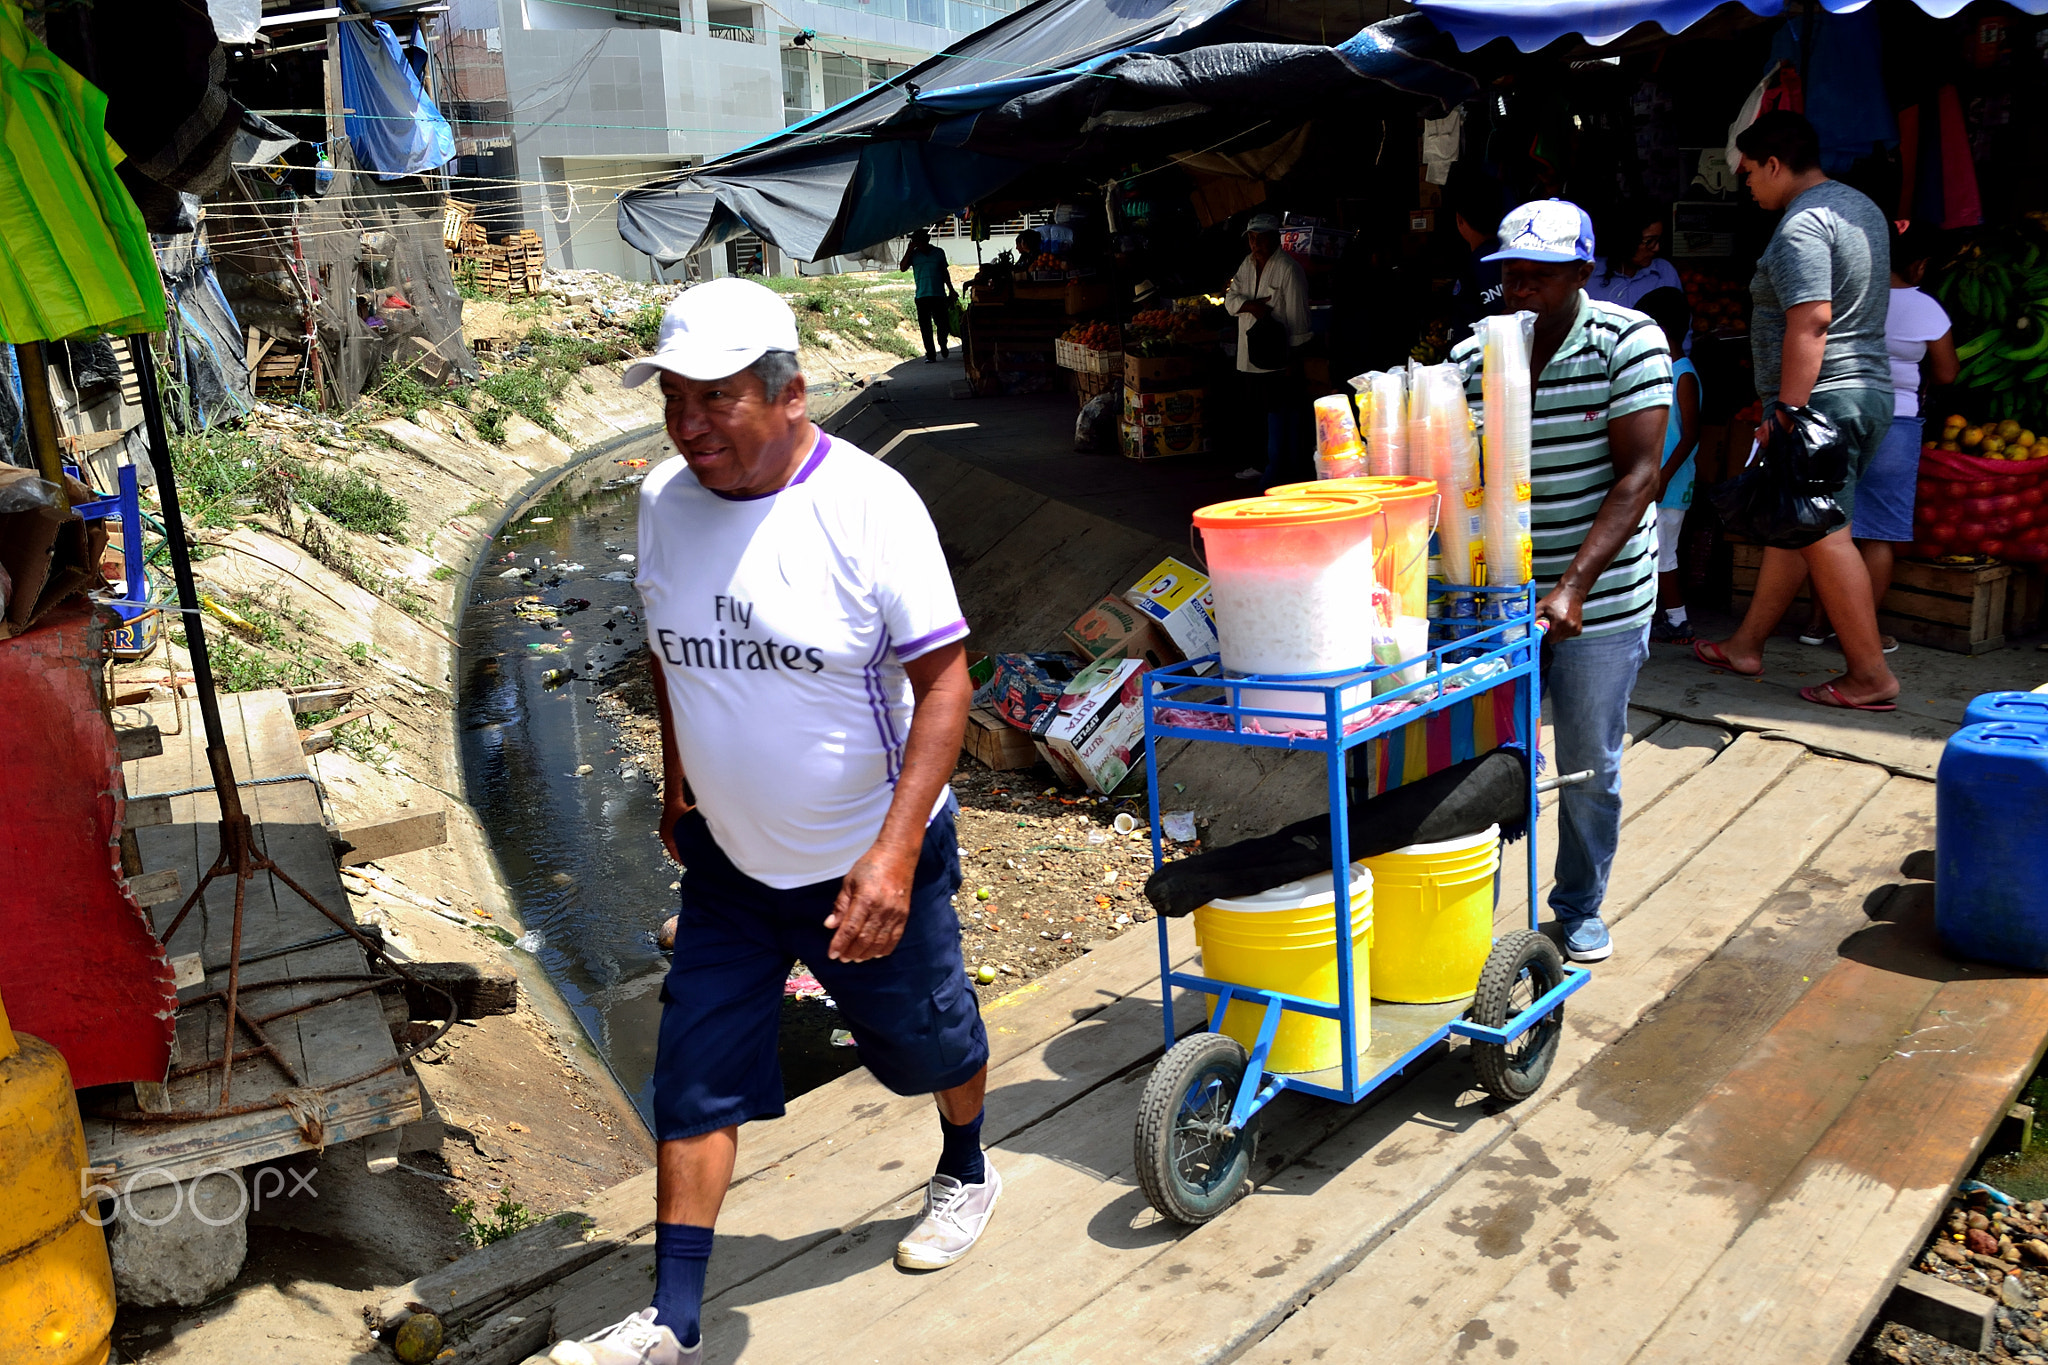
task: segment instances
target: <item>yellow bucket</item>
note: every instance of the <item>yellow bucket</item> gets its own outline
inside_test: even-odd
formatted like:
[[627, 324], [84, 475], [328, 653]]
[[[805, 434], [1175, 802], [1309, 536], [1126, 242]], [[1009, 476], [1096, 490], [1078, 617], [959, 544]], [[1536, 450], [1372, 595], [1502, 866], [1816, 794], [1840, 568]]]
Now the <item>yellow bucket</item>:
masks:
[[1438, 843], [1413, 845], [1366, 860], [1376, 887], [1377, 929], [1370, 954], [1375, 997], [1388, 1002], [1425, 1003], [1449, 1001], [1474, 994], [1493, 937], [1494, 885], [1500, 858], [1499, 826], [1476, 835]]
[[[1339, 995], [1333, 877], [1325, 873], [1248, 897], [1218, 900], [1197, 909], [1193, 915], [1203, 974], [1213, 980], [1292, 994], [1336, 1004]], [[1341, 1063], [1341, 1037], [1338, 1022], [1288, 1011], [1281, 1016], [1265, 1067], [1271, 1072], [1294, 1073], [1321, 1070]], [[1357, 1048], [1362, 1052], [1368, 1043], [1373, 900], [1373, 877], [1362, 862], [1351, 868], [1351, 925]], [[1255, 1003], [1232, 1001], [1221, 1030], [1250, 1050], [1255, 1045], [1265, 1010]]]

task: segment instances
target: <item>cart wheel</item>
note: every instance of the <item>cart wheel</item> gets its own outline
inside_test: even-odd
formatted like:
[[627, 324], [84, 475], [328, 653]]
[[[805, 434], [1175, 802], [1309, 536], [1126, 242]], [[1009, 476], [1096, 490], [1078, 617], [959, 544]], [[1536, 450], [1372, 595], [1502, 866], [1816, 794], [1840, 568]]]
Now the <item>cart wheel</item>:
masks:
[[1191, 1035], [1172, 1048], [1154, 1069], [1142, 1095], [1135, 1131], [1134, 1162], [1140, 1185], [1153, 1207], [1165, 1216], [1190, 1225], [1201, 1225], [1221, 1213], [1246, 1192], [1255, 1139], [1250, 1127], [1228, 1138], [1222, 1135], [1246, 1070], [1247, 1052], [1237, 1041], [1218, 1033], [1204, 1032]]
[[[1564, 980], [1563, 960], [1554, 942], [1538, 933], [1524, 930], [1504, 936], [1494, 946], [1482, 970], [1471, 1015], [1475, 1022], [1490, 1027], [1503, 1027]], [[1507, 1103], [1516, 1103], [1536, 1093], [1546, 1077], [1561, 1041], [1562, 1004], [1508, 1045], [1473, 1042], [1473, 1060], [1479, 1083], [1488, 1093]]]

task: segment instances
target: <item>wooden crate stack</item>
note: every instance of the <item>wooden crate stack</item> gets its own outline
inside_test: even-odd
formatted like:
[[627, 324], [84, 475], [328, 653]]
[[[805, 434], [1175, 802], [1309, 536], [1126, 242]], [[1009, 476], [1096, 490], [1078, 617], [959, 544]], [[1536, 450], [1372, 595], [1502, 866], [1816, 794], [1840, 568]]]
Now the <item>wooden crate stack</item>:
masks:
[[[1896, 563], [1891, 587], [1878, 611], [1879, 629], [1907, 642], [1965, 654], [1976, 654], [2004, 648], [2011, 636], [2033, 633], [2041, 619], [2041, 572], [2028, 566], [1997, 562], [1950, 564], [1901, 559]], [[1763, 547], [1737, 541], [1733, 543], [1733, 611], [1746, 611], [1763, 557]], [[1802, 619], [1810, 601], [1810, 585], [1802, 586], [1792, 610]]]
[[508, 297], [532, 295], [541, 289], [546, 254], [538, 233], [529, 229], [514, 232], [492, 245], [485, 227], [474, 218], [472, 207], [450, 199], [445, 207], [443, 226], [444, 241], [455, 260], [458, 274], [466, 267], [473, 270], [478, 284], [492, 293]]

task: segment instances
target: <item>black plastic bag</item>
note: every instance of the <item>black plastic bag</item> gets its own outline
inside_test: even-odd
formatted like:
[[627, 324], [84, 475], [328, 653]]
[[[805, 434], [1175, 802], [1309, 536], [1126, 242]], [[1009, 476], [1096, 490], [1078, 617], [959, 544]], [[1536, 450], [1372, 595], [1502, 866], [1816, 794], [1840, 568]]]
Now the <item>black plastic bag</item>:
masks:
[[1285, 369], [1290, 361], [1290, 337], [1285, 327], [1270, 312], [1256, 320], [1246, 334], [1246, 357], [1250, 365], [1260, 370], [1273, 371]]
[[1847, 518], [1833, 498], [1848, 481], [1848, 449], [1841, 432], [1829, 418], [1809, 407], [1797, 408], [1774, 402], [1766, 413], [1767, 441], [1753, 453], [1746, 467], [1733, 478], [1708, 489], [1708, 496], [1729, 532], [1769, 547], [1796, 550], [1812, 545], [1846, 524]]
[[1115, 454], [1117, 449], [1116, 426], [1122, 398], [1119, 390], [1113, 389], [1089, 399], [1081, 408], [1076, 422], [1074, 448], [1078, 454]]

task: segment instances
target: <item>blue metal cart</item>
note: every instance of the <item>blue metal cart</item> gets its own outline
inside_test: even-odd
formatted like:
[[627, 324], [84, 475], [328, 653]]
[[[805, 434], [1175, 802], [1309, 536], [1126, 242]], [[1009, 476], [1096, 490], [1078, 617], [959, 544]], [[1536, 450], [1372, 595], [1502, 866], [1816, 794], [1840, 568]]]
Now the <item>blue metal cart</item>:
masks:
[[[1372, 1004], [1368, 1047], [1357, 1047], [1359, 1013], [1351, 951], [1337, 951], [1338, 1000], [1332, 1003], [1173, 970], [1166, 919], [1158, 919], [1166, 1052], [1146, 1086], [1137, 1121], [1135, 1166], [1152, 1206], [1177, 1221], [1199, 1225], [1249, 1191], [1258, 1113], [1289, 1089], [1353, 1105], [1452, 1035], [1469, 1039], [1480, 1086], [1509, 1104], [1533, 1094], [1546, 1076], [1562, 1033], [1562, 1002], [1590, 979], [1584, 970], [1566, 965], [1555, 944], [1537, 932], [1538, 853], [1536, 835], [1539, 783], [1533, 757], [1540, 716], [1540, 645], [1533, 587], [1468, 590], [1493, 610], [1490, 619], [1458, 623], [1466, 633], [1430, 649], [1426, 678], [1374, 694], [1374, 687], [1419, 661], [1315, 675], [1223, 678], [1213, 655], [1151, 671], [1144, 691], [1146, 759], [1155, 868], [1163, 859], [1157, 756], [1160, 741], [1175, 740], [1314, 750], [1326, 756], [1334, 872], [1336, 944], [1351, 941], [1348, 753], [1438, 711], [1472, 703], [1478, 693], [1512, 683], [1522, 743], [1530, 750], [1527, 847], [1529, 928], [1497, 937], [1472, 997], [1439, 1004]], [[1338, 1022], [1342, 1063], [1321, 1072], [1270, 1074], [1264, 1065], [1283, 1014], [1290, 1011]], [[1215, 997], [1207, 1029], [1179, 1040], [1173, 996], [1180, 987]], [[1263, 1016], [1251, 1051], [1219, 1030], [1232, 1002], [1262, 1006]], [[1281, 735], [1246, 728], [1248, 719], [1271, 718], [1302, 726], [1305, 712], [1322, 715], [1320, 735]], [[1159, 713], [1169, 709], [1227, 718], [1227, 729], [1163, 723]], [[1357, 724], [1368, 708], [1406, 698], [1418, 703], [1376, 723]], [[1291, 695], [1282, 708], [1243, 705], [1245, 690]]]

